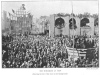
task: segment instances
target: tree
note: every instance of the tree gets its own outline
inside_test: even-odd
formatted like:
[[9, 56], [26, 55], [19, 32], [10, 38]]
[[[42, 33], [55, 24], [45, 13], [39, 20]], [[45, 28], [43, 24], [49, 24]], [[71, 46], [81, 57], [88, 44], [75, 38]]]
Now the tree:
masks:
[[58, 13], [57, 16], [65, 16], [65, 14], [63, 13]]
[[81, 27], [86, 26], [87, 23], [89, 23], [89, 19], [87, 18], [83, 18], [81, 21], [81, 25], [80, 23]]
[[86, 12], [83, 14], [84, 19], [85, 18], [90, 17], [90, 13]]
[[81, 18], [83, 17], [83, 14], [78, 14], [78, 17]]
[[70, 14], [66, 13], [65, 16], [70, 16]]

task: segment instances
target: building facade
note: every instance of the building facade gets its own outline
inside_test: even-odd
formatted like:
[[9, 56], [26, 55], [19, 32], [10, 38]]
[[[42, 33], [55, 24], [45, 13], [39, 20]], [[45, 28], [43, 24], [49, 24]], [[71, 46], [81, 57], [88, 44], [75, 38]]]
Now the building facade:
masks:
[[90, 36], [94, 36], [95, 31], [98, 32], [95, 30], [98, 26], [97, 27], [93, 24], [96, 24], [94, 23], [95, 19], [93, 16], [82, 16], [81, 18], [78, 16], [71, 16], [73, 15], [66, 16], [54, 14], [55, 15], [51, 15], [49, 21], [50, 19], [49, 32], [49, 36], [54, 37], [57, 35], [65, 35], [70, 36], [77, 35], [81, 36], [79, 35], [83, 35], [86, 36], [84, 35]]
[[10, 20], [7, 16], [7, 11], [3, 11], [2, 13], [1, 22], [2, 29], [2, 33], [4, 33], [8, 34], [10, 30]]
[[10, 20], [11, 32], [14, 33], [22, 33], [20, 34], [30, 33], [32, 28], [32, 20], [33, 16], [28, 12], [27, 12], [24, 4], [22, 4], [22, 5], [19, 9], [15, 11], [16, 10], [12, 10], [13, 14], [10, 14], [10, 16], [11, 22]]

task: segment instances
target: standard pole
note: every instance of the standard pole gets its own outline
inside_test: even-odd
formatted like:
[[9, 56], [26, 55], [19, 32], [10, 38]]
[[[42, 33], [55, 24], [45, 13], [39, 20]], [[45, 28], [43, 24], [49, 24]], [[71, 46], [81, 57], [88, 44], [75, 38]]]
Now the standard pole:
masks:
[[70, 41], [70, 27], [69, 29], [69, 43]]
[[72, 20], [73, 32], [73, 59], [74, 57], [74, 27], [73, 18], [74, 20], [73, 15], [73, 3], [71, 1], [72, 7]]
[[55, 36], [55, 13], [54, 15], [54, 38]]
[[11, 23], [11, 14], [9, 12], [10, 16], [9, 14], [10, 18], [10, 32], [12, 35]]

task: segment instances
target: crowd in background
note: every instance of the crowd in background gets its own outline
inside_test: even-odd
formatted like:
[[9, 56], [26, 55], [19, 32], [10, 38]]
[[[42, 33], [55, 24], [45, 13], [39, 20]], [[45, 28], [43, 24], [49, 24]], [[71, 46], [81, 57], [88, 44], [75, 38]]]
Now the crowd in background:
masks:
[[[20, 36], [15, 36], [13, 37], [9, 35], [7, 36], [2, 36], [2, 67], [5, 68], [59, 68], [76, 67], [99, 67], [98, 52], [99, 49], [97, 45], [96, 46], [98, 39], [97, 41], [93, 39], [85, 37], [75, 37], [74, 43], [75, 43], [74, 47], [77, 48], [95, 48], [92, 53], [93, 53], [92, 55], [89, 51], [88, 53], [90, 53], [90, 57], [80, 57], [78, 59], [74, 60], [73, 57], [70, 57], [69, 59], [68, 54], [67, 47], [72, 47], [73, 45], [73, 40], [69, 40], [69, 38], [63, 37], [56, 38], [58, 37], [53, 38], [46, 36], [36, 35]], [[94, 57], [91, 58], [91, 56], [92, 56]]]
[[90, 36], [91, 37], [84, 37], [86, 36], [82, 37], [77, 36], [76, 38], [75, 36], [75, 48], [92, 48], [96, 47], [97, 38], [95, 39]]

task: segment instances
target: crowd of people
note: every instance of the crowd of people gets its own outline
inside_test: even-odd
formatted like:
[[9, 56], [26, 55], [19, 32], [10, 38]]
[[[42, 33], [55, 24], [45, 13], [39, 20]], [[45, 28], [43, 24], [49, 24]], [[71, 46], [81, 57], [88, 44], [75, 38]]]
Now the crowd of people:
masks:
[[75, 36], [75, 46], [73, 47], [78, 48], [92, 48], [96, 47], [96, 45], [97, 39], [92, 38], [90, 35], [90, 37], [82, 36], [84, 37], [80, 36], [82, 37], [77, 36], [76, 38]]
[[46, 36], [38, 35], [28, 35], [27, 37], [25, 36], [3, 36], [2, 39], [2, 67], [5, 68], [66, 68], [71, 67], [69, 68], [78, 67], [99, 67], [98, 49], [97, 45], [96, 48], [95, 45], [95, 40], [91, 42], [88, 38], [78, 38], [80, 37], [75, 38], [75, 48], [87, 48], [94, 47], [95, 47], [94, 51], [93, 57], [90, 61], [90, 58], [84, 57], [80, 57], [76, 59], [72, 59], [74, 58], [72, 57], [69, 58], [69, 54], [70, 55], [67, 50], [67, 47], [72, 47], [73, 44], [72, 41], [65, 37], [56, 37], [54, 38]]

